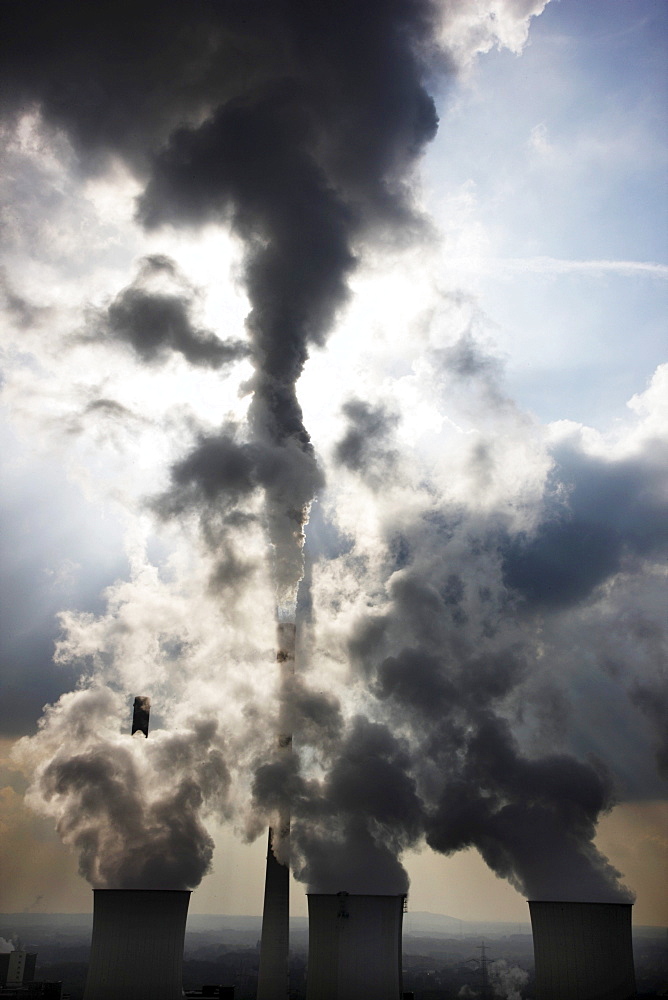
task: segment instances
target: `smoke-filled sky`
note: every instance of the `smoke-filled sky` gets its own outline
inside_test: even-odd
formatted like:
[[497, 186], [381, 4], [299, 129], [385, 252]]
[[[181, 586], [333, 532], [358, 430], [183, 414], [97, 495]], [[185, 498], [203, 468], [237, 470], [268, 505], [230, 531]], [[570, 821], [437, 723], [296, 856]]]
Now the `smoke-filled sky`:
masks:
[[[666, 921], [660, 874], [665, 871], [667, 443], [666, 286], [666, 6], [658, 0], [451, 0], [140, 2], [121, 14], [116, 4], [34, 3], [3, 4], [2, 117], [3, 255], [2, 748], [4, 911], [87, 909], [92, 886], [197, 887], [193, 911], [259, 913], [266, 826], [290, 809], [297, 912], [306, 891], [410, 892], [410, 906], [465, 918], [525, 920], [527, 898], [636, 899], [636, 922]], [[281, 684], [275, 661], [276, 616], [298, 620], [297, 673]], [[141, 693], [152, 700], [151, 735], [129, 737], [132, 699]], [[293, 731], [293, 754], [277, 754], [276, 733]]]

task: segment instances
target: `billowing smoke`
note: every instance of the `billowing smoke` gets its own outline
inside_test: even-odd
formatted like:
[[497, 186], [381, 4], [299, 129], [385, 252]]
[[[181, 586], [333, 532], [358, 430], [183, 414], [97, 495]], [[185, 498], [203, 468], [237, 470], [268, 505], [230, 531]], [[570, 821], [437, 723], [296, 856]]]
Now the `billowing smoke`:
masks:
[[598, 817], [614, 804], [611, 783], [595, 767], [566, 756], [547, 756], [529, 760], [520, 755], [505, 723], [490, 714], [480, 719], [469, 717], [470, 731], [463, 736], [456, 758], [448, 755], [442, 763], [446, 777], [436, 809], [427, 823], [427, 841], [434, 849], [448, 854], [474, 845], [492, 870], [509, 881], [527, 898], [574, 899], [593, 901], [629, 901], [629, 892], [618, 886], [619, 874], [593, 845]]
[[[412, 165], [436, 130], [437, 116], [424, 82], [437, 49], [433, 41], [435, 11], [429, 0], [313, 5], [295, 1], [281, 3], [194, 3], [185, 10], [173, 4], [140, 3], [128, 24], [111, 5], [103, 4], [94, 12], [66, 3], [55, 17], [29, 5], [9, 13], [15, 46], [4, 71], [8, 104], [21, 111], [37, 103], [46, 124], [68, 130], [86, 170], [99, 171], [110, 154], [123, 157], [145, 182], [137, 215], [149, 230], [165, 223], [189, 226], [227, 222], [246, 244], [244, 279], [252, 307], [246, 323], [254, 375], [246, 389], [253, 395], [244, 440], [234, 441], [228, 431], [200, 436], [195, 449], [173, 469], [173, 490], [158, 502], [163, 514], [189, 509], [235, 512], [239, 497], [261, 489], [265, 498], [264, 516], [272, 550], [279, 613], [293, 618], [303, 563], [304, 526], [316, 491], [323, 483], [295, 390], [311, 345], [321, 345], [348, 295], [346, 280], [356, 264], [357, 243], [386, 227], [415, 225], [409, 181]], [[172, 351], [199, 365], [219, 366], [242, 353], [194, 325], [185, 295], [148, 287], [149, 280], [177, 278], [173, 266], [163, 256], [146, 259], [135, 282], [117, 295], [100, 321], [100, 335], [126, 343], [151, 365]], [[80, 815], [106, 813], [101, 826], [114, 829], [116, 813], [104, 810], [105, 795], [88, 802], [88, 782], [117, 788], [118, 780], [106, 772], [103, 754], [59, 760], [39, 778], [43, 797], [62, 804], [61, 832], [82, 849], [82, 868], [98, 879], [87, 860], [90, 831], [80, 829]], [[215, 546], [221, 539], [207, 518], [208, 538]]]
[[[594, 846], [597, 820], [617, 801], [614, 783], [601, 759], [578, 760], [569, 754], [522, 749], [510, 726], [520, 729], [534, 707], [527, 698], [531, 676], [540, 671], [532, 623], [533, 607], [519, 589], [507, 586], [509, 515], [475, 513], [468, 507], [435, 501], [433, 484], [426, 482], [421, 494], [410, 493], [409, 506], [388, 514], [381, 530], [386, 560], [372, 572], [373, 581], [384, 580], [383, 592], [375, 597], [373, 611], [360, 614], [347, 635], [348, 649], [358, 680], [377, 700], [374, 713], [405, 739], [409, 761], [402, 766], [421, 805], [414, 815], [432, 849], [447, 854], [475, 846], [492, 870], [530, 898], [629, 900], [618, 873]], [[390, 504], [402, 505], [402, 467], [387, 467], [382, 485]], [[398, 455], [383, 421], [372, 435], [368, 419], [364, 447], [369, 454], [377, 447]], [[643, 509], [658, 503], [659, 490], [642, 488], [653, 479], [651, 468], [632, 493], [643, 492]], [[334, 560], [360, 575], [361, 539], [357, 539], [358, 551], [339, 555]], [[572, 526], [582, 501], [575, 490], [572, 503], [561, 511], [562, 520]], [[570, 471], [563, 462], [554, 465], [545, 487], [549, 498], [557, 479]], [[574, 585], [564, 573], [559, 594], [555, 581], [550, 590], [557, 606]], [[374, 779], [370, 756], [365, 755], [359, 763], [360, 776], [367, 768], [372, 786], [381, 789], [383, 784]], [[402, 845], [410, 843], [399, 819], [388, 820]], [[539, 540], [550, 522], [550, 507], [532, 535]], [[618, 539], [619, 552], [635, 544], [635, 531]], [[349, 428], [336, 448], [339, 456], [354, 438]], [[589, 565], [581, 567], [582, 586], [592, 588]], [[368, 488], [376, 492], [379, 485], [359, 471]], [[359, 415], [347, 406], [346, 415], [355, 427]], [[660, 551], [663, 537], [657, 532], [650, 543]], [[605, 480], [616, 478], [614, 468], [606, 467]], [[542, 712], [549, 709], [543, 693], [538, 701]], [[412, 810], [404, 804], [401, 815], [408, 820]], [[618, 506], [614, 516], [624, 521], [624, 510]]]
[[82, 339], [97, 341], [103, 339], [128, 344], [145, 364], [156, 364], [180, 353], [191, 365], [220, 369], [247, 355], [248, 349], [243, 341], [233, 340], [223, 341], [211, 331], [198, 327], [193, 318], [192, 313], [196, 292], [183, 277], [174, 262], [164, 255], [153, 255], [141, 261], [138, 273], [132, 284], [118, 294], [101, 316], [92, 318], [89, 324], [91, 328]]
[[19, 743], [19, 758], [37, 771], [30, 796], [37, 811], [54, 817], [62, 841], [78, 850], [80, 873], [96, 888], [194, 888], [210, 867], [214, 846], [200, 816], [207, 813], [224, 814], [230, 778], [225, 758], [225, 749], [216, 719], [198, 719], [189, 728], [172, 732], [158, 731], [148, 740], [138, 733], [133, 737], [118, 733], [118, 723], [123, 707], [119, 698], [106, 687], [94, 687], [67, 695], [47, 710], [37, 737]]
[[[38, 5], [29, 1], [8, 8], [12, 49], [2, 68], [6, 119], [37, 112], [45, 136], [67, 133], [83, 175], [95, 178], [120, 159], [140, 186], [135, 219], [154, 239], [167, 232], [226, 227], [244, 248], [239, 276], [250, 304], [244, 330], [215, 330], [200, 314], [197, 290], [165, 254], [149, 254], [104, 305], [88, 309], [69, 345], [119, 350], [150, 372], [176, 364], [221, 377], [239, 363], [250, 364], [248, 413], [199, 423], [189, 416], [168, 426], [180, 432], [163, 488], [142, 500], [141, 512], [177, 532], [197, 523], [198, 588], [193, 586], [186, 613], [169, 613], [186, 592], [177, 581], [193, 568], [175, 560], [163, 574], [134, 567], [133, 585], [149, 597], [134, 603], [112, 590], [106, 622], [68, 616], [66, 645], [104, 677], [111, 660], [124, 680], [122, 638], [156, 629], [151, 650], [138, 644], [129, 651], [158, 685], [181, 678], [179, 692], [211, 712], [186, 714], [172, 733], [153, 728], [149, 741], [117, 735], [120, 703], [112, 685], [93, 681], [47, 710], [37, 737], [24, 741], [19, 752], [34, 775], [29, 801], [55, 820], [63, 839], [79, 851], [81, 872], [96, 886], [192, 888], [207, 870], [214, 846], [202, 819], [236, 813], [253, 837], [278, 815], [291, 814], [295, 874], [317, 891], [402, 892], [408, 888], [401, 853], [425, 842], [444, 855], [474, 846], [496, 873], [533, 898], [627, 899], [616, 872], [593, 846], [597, 820], [616, 801], [614, 782], [592, 747], [568, 754], [554, 739], [560, 718], [568, 719], [567, 672], [556, 651], [578, 645], [562, 615], [573, 607], [609, 620], [624, 569], [665, 547], [656, 453], [646, 442], [635, 459], [594, 458], [579, 442], [548, 447], [504, 393], [499, 364], [478, 345], [473, 324], [449, 331], [448, 346], [428, 346], [429, 331], [404, 389], [479, 411], [482, 430], [459, 435], [449, 452], [428, 463], [418, 456], [395, 399], [346, 389], [338, 439], [316, 455], [298, 396], [298, 383], [310, 355], [322, 348], [350, 302], [350, 281], [367, 256], [434, 237], [419, 210], [414, 170], [438, 123], [431, 92], [437, 80], [497, 43], [521, 48], [529, 20], [545, 3], [494, 3], [494, 17], [477, 13], [463, 0], [442, 6], [432, 0], [313, 3], [297, 0], [139, 3], [121, 17], [116, 3]], [[287, 677], [277, 693], [270, 653], [251, 671], [238, 650], [225, 662], [211, 636], [219, 627], [258, 651], [257, 618], [267, 610], [256, 537], [263, 532], [269, 543], [275, 601], [282, 616], [292, 619], [302, 579], [301, 677]], [[656, 714], [650, 685], [638, 678], [630, 694], [651, 719]], [[102, 394], [82, 410], [124, 418], [127, 409]], [[271, 735], [295, 732], [295, 753], [276, 756]], [[9, 306], [29, 325], [31, 305], [14, 296]], [[311, 548], [304, 566], [305, 526], [312, 515]], [[231, 801], [236, 782], [251, 804]], [[601, 511], [603, 493], [617, 501]]]
[[508, 1000], [522, 1000], [522, 989], [527, 985], [529, 977], [527, 972], [518, 966], [509, 966], [505, 960], [500, 959], [491, 962], [489, 967], [490, 981], [498, 996]]
[[[306, 882], [315, 892], [336, 893], [344, 884], [361, 893], [399, 893], [408, 891], [407, 876], [398, 859], [403, 851], [420, 840], [423, 828], [422, 805], [410, 772], [411, 761], [406, 749], [385, 727], [360, 716], [351, 720], [350, 730], [340, 736], [330, 748], [330, 767], [324, 781], [305, 780], [300, 776], [294, 759], [266, 764], [258, 768], [253, 787], [255, 801], [264, 811], [287, 809], [291, 811], [293, 826], [291, 836], [296, 876]], [[336, 706], [320, 704], [320, 708], [333, 719], [338, 715]], [[299, 708], [306, 712], [307, 706], [303, 700]], [[303, 741], [303, 730], [297, 726]]]
[[[488, 981], [494, 996], [506, 1000], [522, 1000], [522, 990], [527, 984], [529, 977], [526, 971], [517, 966], [509, 966], [505, 960], [501, 959], [489, 962], [488, 967]], [[457, 993], [458, 998], [474, 998], [482, 996], [481, 989], [464, 984]]]
[[216, 220], [228, 222], [246, 245], [244, 278], [252, 307], [246, 322], [255, 374], [247, 388], [253, 392], [249, 415], [249, 433], [266, 456], [270, 469], [260, 477], [265, 494], [268, 535], [273, 547], [279, 608], [294, 606], [302, 571], [303, 530], [315, 492], [323, 484], [295, 390], [311, 345], [322, 345], [348, 294], [346, 279], [355, 267], [358, 241], [383, 225], [411, 223], [412, 213], [405, 179], [427, 140], [435, 135], [437, 120], [433, 102], [424, 88], [434, 14], [429, 3], [396, 4], [383, 2], [362, 8], [350, 2], [328, 9], [297, 3], [277, 8], [251, 5], [255, 30], [277, 32], [273, 43], [281, 52], [277, 67], [267, 67], [271, 78], [223, 103], [200, 125], [178, 129], [152, 159], [150, 180], [139, 202], [140, 218], [149, 229], [168, 222], [187, 226]]

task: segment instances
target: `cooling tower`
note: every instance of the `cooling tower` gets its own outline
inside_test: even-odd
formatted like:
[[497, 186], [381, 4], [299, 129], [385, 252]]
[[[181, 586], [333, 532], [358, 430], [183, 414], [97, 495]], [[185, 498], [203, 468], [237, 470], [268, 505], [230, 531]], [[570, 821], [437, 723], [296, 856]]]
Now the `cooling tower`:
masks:
[[534, 947], [537, 1000], [628, 1000], [636, 996], [631, 931], [631, 903], [602, 903], [529, 901]]
[[185, 929], [190, 892], [186, 890], [128, 890], [94, 889], [94, 916], [90, 960], [84, 1000], [182, 1000], [182, 967]]
[[400, 1000], [402, 993], [401, 945], [404, 895], [355, 895], [342, 892], [335, 895], [308, 894], [309, 926], [309, 944], [307, 982], [307, 1000]]

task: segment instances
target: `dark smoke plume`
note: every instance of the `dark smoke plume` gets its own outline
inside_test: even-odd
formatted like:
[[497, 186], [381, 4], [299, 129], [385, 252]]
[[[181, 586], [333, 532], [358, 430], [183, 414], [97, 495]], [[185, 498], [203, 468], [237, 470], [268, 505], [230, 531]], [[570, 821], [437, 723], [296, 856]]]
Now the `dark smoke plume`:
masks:
[[[312, 891], [334, 893], [349, 886], [362, 893], [400, 893], [408, 890], [407, 874], [398, 860], [402, 852], [419, 841], [423, 830], [422, 805], [410, 772], [411, 762], [407, 748], [385, 727], [360, 716], [353, 719], [349, 730], [328, 748], [330, 765], [325, 779], [305, 781], [298, 773], [299, 763], [295, 759], [262, 765], [257, 769], [253, 790], [256, 806], [267, 814], [289, 806], [292, 818], [291, 841], [296, 877], [306, 882]], [[338, 715], [335, 705], [328, 705], [326, 726]]]
[[[278, 606], [292, 615], [302, 571], [303, 531], [313, 497], [323, 481], [295, 391], [311, 346], [322, 345], [348, 294], [347, 283], [364, 240], [383, 230], [417, 228], [410, 189], [411, 170], [438, 125], [434, 104], [425, 87], [437, 51], [432, 38], [436, 7], [428, 0], [377, 0], [320, 5], [297, 0], [194, 1], [188, 4], [140, 2], [124, 13], [105, 0], [97, 5], [62, 2], [57, 8], [29, 2], [7, 8], [5, 38], [12, 38], [2, 69], [6, 116], [38, 108], [46, 128], [65, 129], [78, 152], [82, 171], [101, 172], [110, 157], [121, 157], [146, 185], [138, 203], [138, 218], [149, 229], [166, 223], [193, 226], [214, 222], [228, 223], [245, 244], [245, 280], [252, 307], [246, 323], [254, 373], [247, 440], [233, 442], [228, 435], [201, 437], [194, 451], [174, 468], [172, 493], [157, 502], [164, 514], [223, 505], [231, 512], [240, 496], [261, 488], [265, 498], [265, 520], [274, 555]], [[141, 359], [151, 364], [175, 350], [193, 363], [217, 367], [239, 355], [208, 331], [195, 328], [183, 295], [147, 293], [139, 279], [110, 305], [100, 334], [128, 343]], [[86, 860], [94, 833], [80, 819], [101, 811], [103, 828], [114, 830], [120, 812], [113, 805], [119, 775], [107, 771], [103, 751], [60, 758], [42, 778], [45, 797], [71, 803], [60, 823], [64, 837], [80, 846]], [[144, 269], [167, 272], [170, 265], [154, 258]], [[104, 785], [109, 794], [100, 798], [93, 789]], [[143, 813], [147, 830], [154, 827], [152, 816]], [[216, 543], [220, 533], [209, 530], [208, 538]]]
[[555, 755], [529, 760], [519, 752], [505, 721], [488, 712], [463, 734], [456, 760], [449, 755], [442, 761], [443, 771], [447, 774], [437, 807], [427, 823], [427, 841], [431, 847], [447, 854], [475, 845], [491, 869], [508, 880], [528, 898], [599, 901], [628, 901], [631, 894], [617, 883], [620, 875], [595, 848], [593, 841], [599, 816], [614, 805], [613, 787], [604, 772], [565, 755]]
[[[39, 810], [56, 818], [57, 828], [64, 842], [78, 850], [80, 873], [97, 888], [194, 888], [210, 867], [214, 845], [200, 815], [213, 810], [224, 813], [230, 780], [223, 744], [216, 721], [199, 719], [188, 729], [171, 733], [156, 730], [147, 741], [110, 733], [110, 725], [120, 717], [121, 701], [106, 688], [94, 688], [64, 696], [49, 710], [35, 741], [51, 751], [48, 763], [40, 767], [31, 793]], [[22, 750], [28, 756], [35, 751], [26, 744]]]
[[153, 364], [166, 360], [173, 353], [181, 354], [191, 365], [221, 369], [246, 356], [249, 350], [244, 342], [235, 340], [222, 341], [211, 331], [198, 327], [192, 317], [194, 293], [181, 276], [174, 262], [162, 255], [153, 255], [141, 261], [139, 272], [133, 283], [118, 294], [105, 312], [98, 317], [93, 330], [80, 339], [85, 340], [103, 339], [127, 344], [144, 363]]
[[[247, 322], [255, 373], [249, 418], [252, 436], [273, 452], [276, 470], [272, 480], [264, 483], [269, 536], [274, 546], [279, 605], [294, 602], [302, 570], [303, 529], [319, 478], [310, 441], [295, 390], [311, 345], [321, 345], [347, 295], [346, 279], [355, 265], [355, 243], [371, 228], [410, 217], [410, 208], [400, 180], [437, 127], [434, 108], [421, 83], [427, 67], [418, 58], [428, 30], [428, 6], [376, 4], [374, 11], [346, 3], [327, 14], [301, 5], [286, 8], [286, 45], [291, 60], [276, 79], [220, 106], [201, 126], [174, 131], [166, 148], [154, 157], [151, 178], [140, 201], [140, 217], [149, 228], [167, 222], [193, 225], [216, 219], [229, 222], [246, 244], [245, 279], [252, 306]], [[358, 74], [360, 84], [352, 90], [350, 77]], [[306, 458], [296, 463], [295, 449]]]
[[647, 455], [611, 462], [585, 457], [572, 447], [562, 446], [555, 454], [555, 467], [546, 485], [547, 501], [546, 515], [533, 536], [519, 535], [508, 542], [504, 549], [504, 576], [508, 584], [522, 594], [529, 607], [568, 607], [587, 597], [600, 584], [618, 572], [626, 560], [668, 552], [668, 506], [663, 487], [666, 464], [666, 448], [661, 442], [654, 442]]

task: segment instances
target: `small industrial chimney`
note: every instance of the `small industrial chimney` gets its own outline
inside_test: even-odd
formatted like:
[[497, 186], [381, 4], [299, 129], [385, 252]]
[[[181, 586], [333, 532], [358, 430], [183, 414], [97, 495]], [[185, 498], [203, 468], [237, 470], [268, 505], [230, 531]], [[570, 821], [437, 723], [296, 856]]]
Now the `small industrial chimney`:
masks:
[[149, 697], [143, 696], [138, 696], [134, 698], [132, 727], [131, 736], [138, 732], [142, 732], [146, 738], [149, 732], [149, 721], [151, 702]]
[[629, 1000], [636, 996], [631, 927], [631, 903], [604, 903], [529, 901], [534, 949], [537, 1000]]
[[[257, 996], [257, 1000], [283, 1000], [287, 997], [289, 984], [289, 863], [276, 857], [275, 848], [279, 835], [284, 847], [289, 842], [290, 814], [287, 809], [279, 818], [279, 825], [276, 830], [269, 828], [268, 841]], [[296, 625], [291, 622], [279, 622], [277, 629], [277, 660], [281, 675], [281, 687], [287, 682], [294, 672], [296, 636]], [[286, 719], [282, 716], [278, 740], [278, 754], [290, 754], [292, 747], [292, 735]]]
[[182, 970], [185, 928], [190, 895], [189, 890], [130, 890], [94, 889], [94, 916], [90, 959], [84, 1000], [182, 1000]]
[[308, 894], [309, 926], [309, 945], [307, 979], [307, 1000], [399, 1000], [402, 994], [402, 926], [405, 895], [370, 895], [341, 893], [335, 894]]

